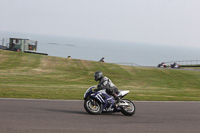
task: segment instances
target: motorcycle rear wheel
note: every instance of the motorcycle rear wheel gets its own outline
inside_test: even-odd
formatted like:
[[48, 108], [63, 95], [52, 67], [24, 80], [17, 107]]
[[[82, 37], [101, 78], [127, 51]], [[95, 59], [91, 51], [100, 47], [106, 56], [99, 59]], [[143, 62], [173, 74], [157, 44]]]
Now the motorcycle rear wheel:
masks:
[[121, 107], [121, 113], [127, 116], [131, 116], [135, 114], [136, 108], [133, 102], [129, 100], [125, 99], [122, 99], [125, 101], [130, 105]]
[[84, 103], [84, 107], [86, 111], [90, 114], [92, 114], [96, 115], [101, 113], [103, 109], [102, 104], [95, 100], [96, 99], [89, 98], [85, 100]]

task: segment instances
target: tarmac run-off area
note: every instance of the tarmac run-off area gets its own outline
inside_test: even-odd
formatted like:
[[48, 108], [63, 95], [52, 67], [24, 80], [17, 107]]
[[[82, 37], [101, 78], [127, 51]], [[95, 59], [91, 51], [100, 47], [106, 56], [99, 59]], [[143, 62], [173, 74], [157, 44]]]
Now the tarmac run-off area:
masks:
[[135, 115], [131, 116], [125, 116], [121, 113], [117, 113], [97, 115], [91, 115], [86, 112], [83, 106], [83, 100], [50, 100], [18, 99], [0, 99], [0, 132], [3, 133], [103, 133], [101, 132], [108, 133], [167, 133], [200, 133], [200, 102], [184, 102], [178, 101], [172, 102], [168, 101], [164, 102], [159, 102], [137, 101], [133, 101], [136, 107], [136, 111]]

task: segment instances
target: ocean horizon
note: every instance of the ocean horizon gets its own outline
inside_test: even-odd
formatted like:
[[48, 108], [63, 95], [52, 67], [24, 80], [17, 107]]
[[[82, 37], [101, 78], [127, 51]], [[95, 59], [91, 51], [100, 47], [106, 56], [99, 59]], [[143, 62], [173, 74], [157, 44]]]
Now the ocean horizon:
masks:
[[200, 60], [199, 54], [200, 52], [200, 47], [188, 47], [176, 46], [168, 45], [170, 46], [156, 44], [152, 44], [132, 42], [127, 42], [107, 40], [90, 39], [86, 38], [70, 37], [65, 36], [49, 35], [40, 34], [22, 33], [10, 32], [0, 31], [0, 44], [2, 44], [2, 38], [23, 38], [38, 41], [37, 50], [39, 52], [46, 53], [50, 56], [65, 57], [71, 56], [71, 58], [76, 59], [98, 61], [103, 57], [105, 58], [105, 62], [112, 63], [132, 65], [136, 64], [142, 66], [156, 66], [162, 62], [176, 61], [191, 60]]

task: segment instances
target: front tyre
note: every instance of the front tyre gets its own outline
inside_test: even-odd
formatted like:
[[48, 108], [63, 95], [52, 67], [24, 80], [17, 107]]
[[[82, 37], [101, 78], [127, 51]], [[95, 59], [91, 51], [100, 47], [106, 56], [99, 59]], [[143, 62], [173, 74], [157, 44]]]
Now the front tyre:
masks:
[[101, 113], [103, 108], [102, 109], [102, 104], [95, 100], [96, 99], [89, 98], [85, 100], [84, 103], [84, 107], [86, 111], [90, 114], [92, 114], [96, 115]]
[[125, 99], [122, 100], [127, 103], [128, 103], [128, 106], [125, 106], [121, 107], [121, 113], [127, 116], [131, 116], [135, 114], [136, 109], [134, 103], [132, 101]]

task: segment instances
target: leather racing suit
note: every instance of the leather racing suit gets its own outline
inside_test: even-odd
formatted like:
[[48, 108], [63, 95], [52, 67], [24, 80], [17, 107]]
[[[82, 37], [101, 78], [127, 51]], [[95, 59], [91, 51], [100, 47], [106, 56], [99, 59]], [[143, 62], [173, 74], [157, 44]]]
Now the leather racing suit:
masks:
[[116, 99], [118, 100], [118, 98], [117, 94], [119, 94], [118, 88], [114, 85], [110, 79], [106, 77], [102, 77], [99, 81], [97, 88], [98, 91], [101, 90], [105, 89], [107, 94], [111, 95]]

